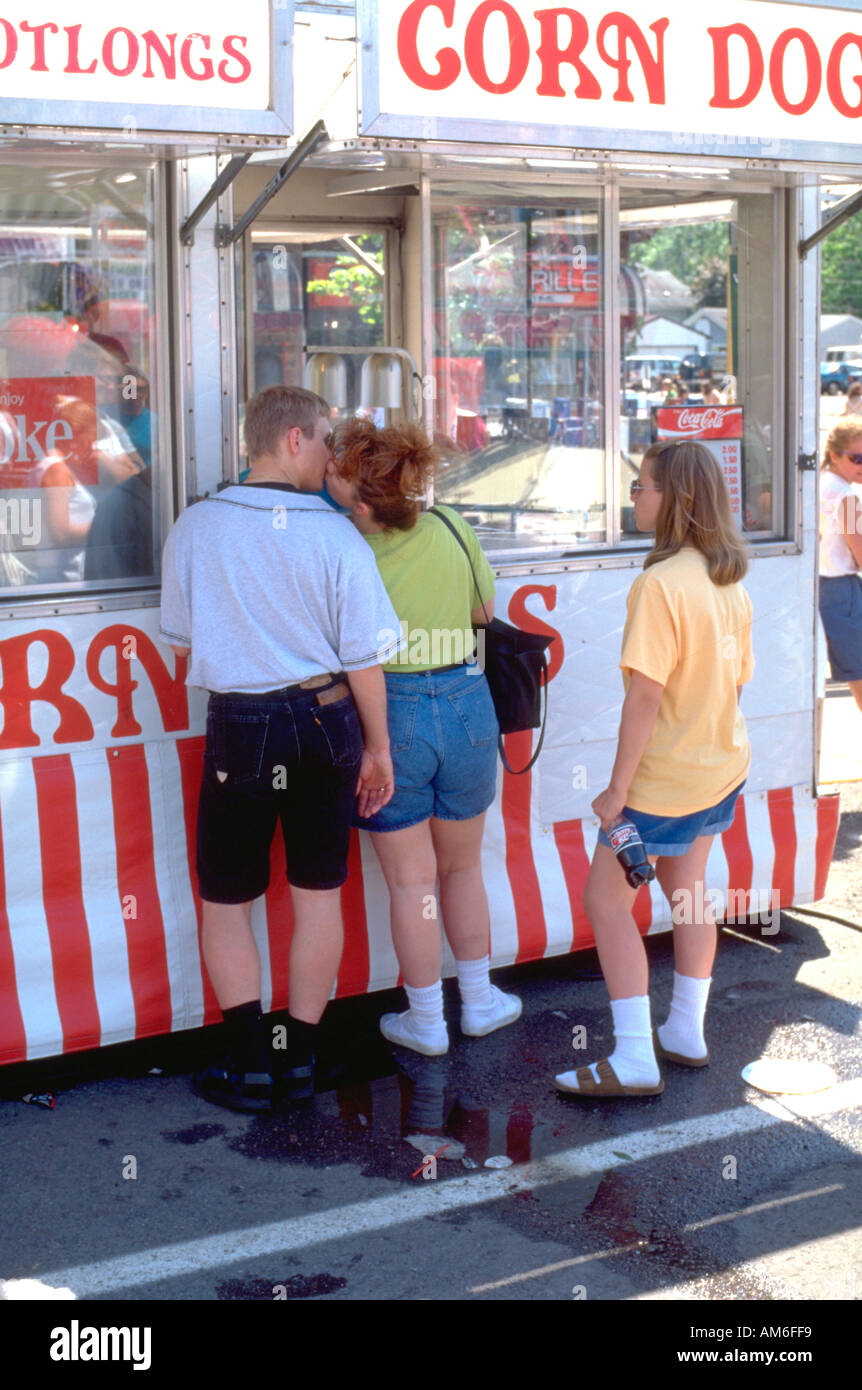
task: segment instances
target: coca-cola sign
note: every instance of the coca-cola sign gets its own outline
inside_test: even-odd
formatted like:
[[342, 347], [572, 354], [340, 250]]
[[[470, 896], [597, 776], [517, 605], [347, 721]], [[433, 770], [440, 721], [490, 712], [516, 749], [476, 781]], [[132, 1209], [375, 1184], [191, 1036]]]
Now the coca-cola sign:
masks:
[[692, 5], [689, 0], [631, 0], [619, 7], [608, 0], [578, 0], [577, 5], [518, 5], [505, 0], [357, 0], [362, 70], [361, 133], [390, 136], [489, 140], [505, 138], [516, 143], [647, 150], [690, 149], [705, 144], [711, 152], [773, 157], [801, 150], [820, 162], [826, 157], [855, 161], [858, 156], [858, 121], [862, 111], [862, 28], [856, 5], [738, 0], [729, 7]]
[[727, 439], [738, 439], [742, 437], [743, 419], [743, 408], [739, 406], [711, 406], [697, 405], [675, 406], [669, 405], [655, 408], [654, 415], [658, 438]]

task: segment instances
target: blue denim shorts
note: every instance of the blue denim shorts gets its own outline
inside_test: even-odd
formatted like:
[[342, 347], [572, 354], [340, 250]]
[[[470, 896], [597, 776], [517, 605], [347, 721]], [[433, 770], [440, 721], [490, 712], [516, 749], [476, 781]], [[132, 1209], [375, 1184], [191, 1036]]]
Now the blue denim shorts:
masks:
[[391, 801], [371, 818], [353, 818], [356, 826], [374, 831], [395, 831], [435, 818], [447, 820], [470, 819], [486, 811], [495, 798], [497, 773], [497, 741], [499, 728], [487, 680], [478, 665], [467, 665], [439, 672], [385, 673], [389, 730], [396, 788]]
[[819, 609], [826, 636], [832, 679], [848, 682], [862, 679], [862, 579], [857, 573], [834, 577], [820, 576]]
[[[745, 785], [744, 781], [719, 803], [709, 808], [680, 817], [656, 816], [624, 806], [623, 815], [638, 827], [647, 855], [666, 856], [680, 856], [687, 852], [697, 838], [714, 835], [728, 830], [733, 823], [737, 798]], [[610, 842], [605, 832], [599, 829], [598, 842], [610, 848]]]

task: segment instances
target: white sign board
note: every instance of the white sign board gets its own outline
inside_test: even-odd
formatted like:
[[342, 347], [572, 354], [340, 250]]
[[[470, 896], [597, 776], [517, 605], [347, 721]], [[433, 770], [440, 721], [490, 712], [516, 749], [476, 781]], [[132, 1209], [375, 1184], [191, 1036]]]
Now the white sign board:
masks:
[[692, 5], [691, 0], [629, 0], [617, 8], [608, 0], [579, 0], [578, 6], [521, 6], [505, 0], [358, 0], [362, 67], [360, 131], [365, 134], [637, 150], [690, 150], [773, 158], [794, 156], [859, 162], [862, 113], [862, 14], [843, 0], [827, 6], [760, 0], [723, 0], [719, 6]]
[[110, 128], [225, 132], [288, 134], [293, 1], [270, 8], [269, 0], [244, 0], [241, 5], [214, 4], [209, 0], [138, 0], [134, 6], [110, 6], [103, 0], [65, 0], [63, 7], [43, 7], [31, 0], [7, 0], [0, 15], [0, 74], [4, 122]]

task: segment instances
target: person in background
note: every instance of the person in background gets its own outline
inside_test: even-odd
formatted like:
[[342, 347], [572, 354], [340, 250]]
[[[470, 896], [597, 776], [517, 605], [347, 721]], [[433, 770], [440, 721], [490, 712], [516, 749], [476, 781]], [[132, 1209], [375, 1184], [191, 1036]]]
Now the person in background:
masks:
[[[583, 896], [611, 1001], [616, 1048], [608, 1059], [557, 1075], [556, 1086], [566, 1094], [590, 1098], [657, 1095], [664, 1089], [656, 1055], [686, 1066], [703, 1067], [709, 1060], [703, 1026], [717, 939], [715, 916], [704, 882], [712, 838], [730, 827], [750, 763], [750, 749], [739, 702], [742, 685], [752, 677], [751, 603], [741, 583], [748, 564], [744, 543], [736, 528], [720, 464], [703, 444], [687, 440], [653, 444], [644, 455], [639, 483], [631, 484], [638, 530], [655, 532], [655, 543], [629, 593], [620, 664], [626, 691], [610, 785], [591, 804], [602, 825]], [[637, 889], [630, 886], [606, 833], [624, 819], [634, 823], [672, 909], [675, 967], [669, 1019], [654, 1034], [651, 1026], [647, 954], [632, 913]]]
[[847, 393], [845, 409], [843, 413], [846, 416], [862, 416], [862, 382], [854, 382], [849, 387]]
[[96, 488], [124, 481], [137, 471], [138, 463], [136, 456], [108, 453], [102, 447], [97, 412], [93, 405], [76, 397], [57, 397], [53, 419], [66, 425], [66, 438], [30, 469], [27, 480], [28, 487], [45, 489], [45, 522], [42, 547], [32, 553], [41, 578], [67, 581], [80, 580], [84, 572], [84, 549], [96, 509]]
[[[187, 684], [211, 691], [197, 827], [197, 874], [203, 907], [202, 944], [205, 963], [226, 1023], [226, 1052], [194, 1077], [195, 1092], [210, 1102], [243, 1112], [313, 1095], [317, 1030], [338, 971], [344, 941], [339, 890], [345, 881], [352, 809], [371, 816], [392, 797], [393, 783], [382, 663], [398, 651], [397, 621], [369, 550], [350, 523], [318, 497], [331, 455], [331, 429], [327, 402], [303, 388], [272, 386], [255, 395], [245, 413], [245, 433], [251, 469], [247, 479], [185, 509], [169, 534], [163, 556], [161, 634], [179, 656], [190, 656]], [[284, 1050], [277, 1050], [261, 1015], [261, 964], [251, 925], [251, 906], [269, 887], [271, 841], [280, 820], [294, 917], [289, 966], [289, 1011]], [[379, 632], [391, 629], [394, 640], [380, 649]]]
[[826, 636], [832, 679], [848, 683], [858, 707], [862, 710], [862, 578], [859, 571], [862, 566], [862, 416], [849, 416], [834, 426], [827, 439], [820, 475], [820, 511], [819, 610]]
[[705, 379], [703, 386], [703, 404], [709, 406], [718, 406], [723, 404], [722, 398], [715, 382], [711, 376]]
[[387, 592], [409, 634], [409, 650], [384, 667], [396, 788], [393, 798], [374, 814], [355, 821], [369, 831], [389, 890], [392, 935], [409, 1003], [407, 1012], [382, 1016], [380, 1030], [389, 1041], [427, 1055], [443, 1055], [449, 1047], [441, 980], [441, 940], [435, 888], [439, 880], [439, 911], [455, 960], [462, 1005], [461, 1031], [470, 1036], [483, 1036], [519, 1018], [522, 1002], [489, 983], [490, 919], [481, 861], [485, 815], [496, 791], [498, 724], [487, 680], [474, 660], [472, 628], [493, 616], [494, 577], [473, 529], [451, 508], [442, 509], [465, 541], [473, 565], [442, 519], [420, 509], [438, 459], [434, 448], [417, 425], [378, 429], [358, 419], [340, 428], [327, 479], [334, 500], [350, 508], [355, 524], [371, 547]]

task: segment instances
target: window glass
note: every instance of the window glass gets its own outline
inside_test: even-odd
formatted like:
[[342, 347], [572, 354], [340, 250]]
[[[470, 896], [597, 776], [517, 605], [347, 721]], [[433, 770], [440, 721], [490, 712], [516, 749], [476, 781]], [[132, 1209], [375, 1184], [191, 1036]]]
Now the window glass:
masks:
[[433, 216], [435, 430], [447, 463], [437, 476], [436, 499], [459, 508], [476, 526], [489, 548], [514, 554], [543, 547], [582, 547], [603, 542], [606, 535], [601, 232], [598, 195], [586, 192], [567, 204], [525, 205], [475, 196], [453, 194], [436, 200]]
[[159, 537], [153, 535], [159, 435], [151, 394], [154, 339], [153, 228], [153, 169], [34, 167], [15, 164], [0, 170], [0, 589], [10, 598], [21, 592], [76, 590], [96, 584], [111, 587], [154, 578]]
[[[362, 378], [363, 354], [338, 354], [343, 347], [374, 349], [385, 342], [385, 233], [354, 230], [337, 235], [313, 236], [306, 231], [254, 229], [251, 239], [250, 299], [248, 323], [247, 397], [271, 384], [309, 384], [305, 347], [325, 349], [341, 363], [321, 394], [326, 395], [335, 416], [363, 410], [384, 423], [384, 410], [362, 396], [371, 394], [368, 377]], [[340, 389], [332, 389], [335, 381], [340, 381]]]
[[623, 190], [620, 209], [620, 255], [623, 284], [629, 285], [629, 297], [620, 304], [621, 380], [620, 418], [621, 488], [620, 499], [622, 535], [637, 535], [629, 491], [646, 447], [657, 438], [700, 439], [722, 463], [735, 517], [743, 531], [769, 533], [777, 507], [773, 478], [780, 383], [776, 379], [776, 305], [780, 303], [780, 237], [776, 235], [775, 198], [770, 194], [684, 198], [681, 192], [658, 194]]

